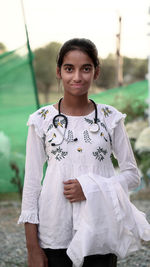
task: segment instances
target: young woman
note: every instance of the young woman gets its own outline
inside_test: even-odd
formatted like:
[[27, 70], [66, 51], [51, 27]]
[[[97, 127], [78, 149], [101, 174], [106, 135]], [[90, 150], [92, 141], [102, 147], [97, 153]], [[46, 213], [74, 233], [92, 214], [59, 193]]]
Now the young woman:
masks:
[[[138, 186], [139, 182], [139, 176], [136, 164], [123, 124], [124, 115], [111, 106], [100, 104], [96, 104], [88, 98], [88, 91], [94, 80], [96, 80], [100, 72], [100, 66], [96, 47], [89, 39], [73, 39], [66, 42], [60, 50], [57, 61], [57, 78], [61, 80], [64, 88], [64, 96], [57, 104], [43, 107], [30, 116], [28, 123], [29, 129], [27, 143], [26, 166], [22, 206], [22, 212], [18, 223], [25, 223], [25, 230], [29, 267], [69, 267], [73, 266], [96, 267], [117, 267], [117, 258], [121, 253], [135, 251], [139, 245], [139, 237], [145, 237], [139, 234], [141, 225], [137, 227], [135, 223], [140, 218], [150, 238], [150, 228], [143, 215], [136, 216], [137, 210], [132, 209], [124, 193]], [[110, 158], [113, 151], [119, 161], [120, 174], [116, 175]], [[48, 165], [42, 186], [41, 182], [43, 175], [43, 164], [47, 161]], [[117, 203], [122, 203], [122, 208]], [[116, 199], [113, 194], [117, 195]]]

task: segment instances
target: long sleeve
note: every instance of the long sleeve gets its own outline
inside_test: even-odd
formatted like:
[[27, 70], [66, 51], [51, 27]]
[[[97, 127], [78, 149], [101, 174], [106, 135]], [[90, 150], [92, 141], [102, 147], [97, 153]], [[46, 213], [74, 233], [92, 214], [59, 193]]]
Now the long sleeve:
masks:
[[139, 186], [140, 181], [140, 177], [136, 162], [134, 156], [129, 139], [127, 135], [123, 121], [124, 120], [120, 120], [113, 132], [112, 141], [112, 147], [114, 154], [118, 161], [120, 172], [114, 179], [118, 179], [119, 182], [124, 184], [126, 183], [128, 187], [128, 190], [132, 190]]
[[41, 182], [43, 175], [43, 166], [46, 159], [43, 142], [42, 140], [37, 133], [34, 125], [30, 125], [29, 127], [27, 140], [26, 149], [26, 155], [25, 174], [22, 204], [22, 210], [18, 223], [23, 223], [28, 222], [37, 224], [39, 223], [38, 216], [38, 199], [40, 194], [41, 188]]

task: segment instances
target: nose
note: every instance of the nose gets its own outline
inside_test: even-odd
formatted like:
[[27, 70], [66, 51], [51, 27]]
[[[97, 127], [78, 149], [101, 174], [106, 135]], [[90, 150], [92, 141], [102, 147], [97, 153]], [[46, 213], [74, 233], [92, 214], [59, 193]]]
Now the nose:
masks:
[[74, 82], [79, 83], [81, 82], [81, 74], [79, 70], [76, 70], [74, 73], [73, 80]]

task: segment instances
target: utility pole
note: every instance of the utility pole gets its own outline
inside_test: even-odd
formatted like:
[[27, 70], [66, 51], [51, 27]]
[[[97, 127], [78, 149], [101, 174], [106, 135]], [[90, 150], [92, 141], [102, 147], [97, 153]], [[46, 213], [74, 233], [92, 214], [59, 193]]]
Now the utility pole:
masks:
[[121, 42], [121, 27], [122, 19], [120, 15], [119, 17], [119, 32], [120, 33], [116, 34], [116, 60], [117, 58], [116, 67], [116, 83], [118, 87], [123, 85], [123, 59], [120, 52]]
[[[150, 126], [150, 55], [149, 53], [148, 60], [148, 76], [147, 74], [148, 78], [148, 97], [147, 101], [148, 105], [148, 118], [149, 128]], [[149, 8], [149, 11], [148, 12], [150, 16], [150, 6]], [[150, 25], [150, 22], [147, 24]], [[150, 36], [150, 33], [147, 34]]]

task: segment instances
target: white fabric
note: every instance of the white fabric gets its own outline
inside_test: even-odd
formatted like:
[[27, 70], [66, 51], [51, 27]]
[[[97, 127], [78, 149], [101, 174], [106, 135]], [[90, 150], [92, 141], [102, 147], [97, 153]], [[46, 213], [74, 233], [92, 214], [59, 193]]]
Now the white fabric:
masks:
[[[118, 181], [113, 178], [107, 179], [91, 173], [84, 175], [77, 178], [82, 186], [86, 199], [86, 203], [82, 211], [82, 218], [79, 226], [66, 252], [73, 262], [75, 267], [79, 267], [82, 266], [85, 256], [89, 255], [113, 253], [119, 257], [117, 258], [123, 258], [127, 256], [131, 253], [141, 248], [140, 239], [150, 240], [150, 226], [145, 218], [145, 214], [136, 209], [136, 208], [129, 200], [127, 195]], [[85, 184], [85, 179], [89, 183]]]
[[[135, 188], [139, 185], [140, 179], [135, 160], [132, 151], [123, 123], [124, 115], [111, 106], [98, 104], [98, 122], [101, 129], [96, 133], [92, 133], [88, 130], [94, 119], [95, 115], [94, 111], [85, 116], [68, 116], [68, 125], [63, 143], [58, 146], [51, 146], [51, 143], [59, 144], [62, 140], [65, 125], [62, 117], [59, 118], [59, 129], [55, 129], [53, 125], [53, 117], [59, 113], [52, 105], [50, 105], [40, 109], [31, 115], [28, 122], [29, 129], [27, 143], [25, 177], [22, 205], [22, 211], [18, 223], [28, 222], [38, 224], [38, 234], [41, 247], [57, 249], [60, 248], [68, 248], [74, 234], [79, 228], [82, 217], [82, 212], [87, 201], [76, 202], [71, 204], [64, 196], [63, 192], [64, 188], [63, 181], [83, 176], [84, 178], [84, 189], [86, 192], [86, 187], [93, 192], [93, 186], [100, 190], [94, 183], [90, 183], [86, 178], [90, 172], [98, 176], [100, 181], [103, 176], [110, 184], [109, 189], [113, 199], [116, 201], [115, 191], [113, 187], [113, 181], [119, 183], [126, 192]], [[119, 161], [120, 173], [116, 174], [110, 158], [112, 150]], [[43, 174], [43, 165], [47, 161], [48, 165], [42, 187], [41, 182]], [[111, 221], [111, 217], [108, 213], [105, 219]], [[117, 208], [118, 216], [120, 211]], [[75, 137], [78, 141], [73, 141]]]

